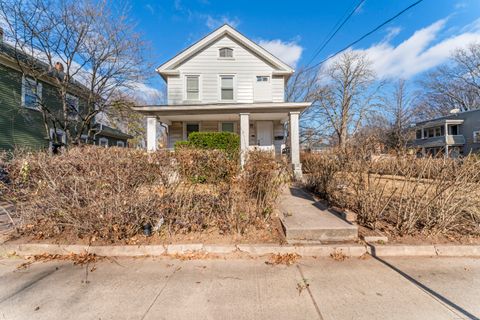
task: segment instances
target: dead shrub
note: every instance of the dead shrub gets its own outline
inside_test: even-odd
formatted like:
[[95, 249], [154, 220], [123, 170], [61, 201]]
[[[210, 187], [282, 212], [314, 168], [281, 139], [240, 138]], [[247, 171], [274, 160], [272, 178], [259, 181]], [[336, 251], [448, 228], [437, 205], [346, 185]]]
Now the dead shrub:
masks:
[[56, 156], [46, 152], [20, 153], [5, 163], [11, 181], [8, 185], [0, 182], [7, 198], [16, 205], [15, 215], [20, 219], [20, 233], [41, 238], [59, 237], [64, 233], [86, 239], [95, 238], [112, 242], [125, 241], [142, 232], [145, 225], [150, 224], [155, 231], [171, 234], [197, 232], [214, 229], [227, 233], [242, 233], [249, 228], [265, 228], [283, 180], [283, 167], [271, 159], [266, 160], [259, 156], [251, 156], [244, 173], [240, 175], [237, 160], [228, 159], [221, 151], [209, 150], [188, 150], [172, 153], [165, 152], [149, 153], [140, 150], [117, 148], [100, 148], [92, 146], [70, 148]]
[[405, 156], [372, 161], [369, 156], [356, 149], [347, 149], [340, 152], [335, 150], [325, 153], [308, 156], [309, 175], [306, 182], [310, 188], [335, 205], [355, 211], [360, 225], [376, 230], [380, 225], [387, 231], [402, 235], [411, 235], [419, 232], [434, 235], [439, 234], [480, 235], [480, 160], [470, 155], [462, 160], [425, 158], [419, 159]]

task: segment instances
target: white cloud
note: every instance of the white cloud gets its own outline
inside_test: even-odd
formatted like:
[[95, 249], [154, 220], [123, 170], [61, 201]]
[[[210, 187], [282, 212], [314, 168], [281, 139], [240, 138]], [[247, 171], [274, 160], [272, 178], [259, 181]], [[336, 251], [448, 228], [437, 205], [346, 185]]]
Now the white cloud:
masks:
[[224, 15], [219, 17], [214, 17], [210, 15], [207, 15], [206, 20], [206, 26], [211, 29], [215, 29], [225, 24], [229, 24], [231, 26], [235, 28], [240, 24], [240, 20], [236, 17], [231, 18], [227, 16]]
[[162, 104], [164, 101], [163, 93], [159, 90], [144, 83], [140, 82], [134, 82], [130, 84], [131, 88], [128, 93], [132, 94], [135, 98], [135, 102], [138, 104]]
[[413, 76], [446, 62], [456, 48], [464, 47], [475, 41], [480, 42], [480, 29], [477, 21], [462, 29], [462, 32], [446, 38], [437, 41], [441, 36], [441, 32], [444, 28], [446, 24], [446, 19], [442, 19], [425, 28], [418, 30], [411, 36], [396, 46], [392, 45], [390, 41], [399, 31], [390, 31], [388, 35], [380, 42], [366, 49], [358, 49], [353, 51], [366, 53], [369, 59], [373, 63], [373, 67], [379, 77], [384, 78], [395, 78], [399, 77], [407, 79]]
[[296, 67], [297, 63], [300, 58], [303, 51], [303, 47], [299, 45], [295, 42], [285, 42], [278, 39], [273, 40], [261, 40], [257, 43], [278, 58], [287, 64], [293, 67]]

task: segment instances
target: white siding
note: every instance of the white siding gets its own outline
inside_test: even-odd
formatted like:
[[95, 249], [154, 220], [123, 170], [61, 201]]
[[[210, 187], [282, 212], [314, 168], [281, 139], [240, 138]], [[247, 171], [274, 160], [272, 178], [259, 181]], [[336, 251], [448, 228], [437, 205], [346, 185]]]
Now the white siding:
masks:
[[[272, 77], [272, 73], [274, 69], [271, 65], [250, 51], [227, 36], [225, 36], [200, 52], [182, 64], [178, 66], [176, 70], [180, 71], [180, 76], [169, 76], [167, 81], [168, 87], [168, 104], [195, 103], [191, 101], [184, 101], [184, 77], [188, 74], [196, 74], [201, 75], [200, 80], [200, 103], [215, 103], [220, 102], [219, 75], [234, 75], [235, 95], [235, 102], [240, 103], [254, 103], [254, 85], [256, 80], [256, 76], [267, 76], [271, 77], [270, 85], [272, 86], [271, 90], [268, 90], [270, 98], [266, 101], [279, 102], [283, 102], [284, 90], [284, 76], [278, 76]], [[223, 47], [228, 47], [233, 49], [233, 59], [219, 58], [219, 49]]]

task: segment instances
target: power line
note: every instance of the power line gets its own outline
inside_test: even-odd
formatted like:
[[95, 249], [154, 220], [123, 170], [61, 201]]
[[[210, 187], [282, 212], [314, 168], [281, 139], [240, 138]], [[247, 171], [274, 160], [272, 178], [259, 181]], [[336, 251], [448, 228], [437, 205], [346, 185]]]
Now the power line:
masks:
[[380, 29], [384, 26], [403, 14], [404, 13], [419, 4], [425, 0], [418, 0], [401, 11], [378, 26], [351, 43], [346, 46], [332, 55], [321, 61], [312, 66], [305, 69], [304, 70], [304, 71], [308, 71], [319, 66], [329, 60], [361, 41], [372, 34]]
[[[360, 7], [366, 0], [360, 0], [354, 8], [343, 20], [339, 26], [340, 21], [338, 21], [336, 25], [333, 28], [336, 30], [330, 36], [329, 38], [327, 34], [328, 39], [321, 44], [316, 50], [315, 54], [314, 55], [311, 59], [306, 66], [308, 67], [318, 55], [327, 45], [338, 32], [346, 23], [351, 17]], [[336, 26], [339, 25], [338, 27]]]

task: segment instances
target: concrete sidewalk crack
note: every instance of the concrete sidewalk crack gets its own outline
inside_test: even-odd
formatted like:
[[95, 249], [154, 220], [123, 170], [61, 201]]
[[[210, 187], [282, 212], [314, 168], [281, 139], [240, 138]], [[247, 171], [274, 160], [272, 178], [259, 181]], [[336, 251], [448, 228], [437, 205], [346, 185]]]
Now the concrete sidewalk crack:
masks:
[[[320, 320], [322, 320], [324, 319], [317, 303], [314, 298], [309, 286], [307, 286], [306, 289], [310, 297], [318, 315]], [[305, 278], [302, 270], [298, 264], [296, 264], [296, 266], [299, 272], [302, 279], [303, 280], [305, 280]]]
[[141, 318], [141, 320], [144, 320], [147, 315], [161, 294], [165, 289], [169, 282], [176, 272], [180, 270], [182, 268], [178, 267], [180, 268], [176, 268], [170, 275], [163, 286], [157, 294], [154, 299], [145, 312]]

